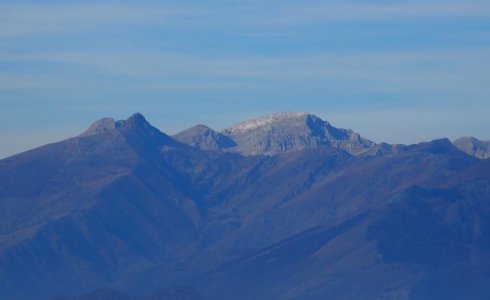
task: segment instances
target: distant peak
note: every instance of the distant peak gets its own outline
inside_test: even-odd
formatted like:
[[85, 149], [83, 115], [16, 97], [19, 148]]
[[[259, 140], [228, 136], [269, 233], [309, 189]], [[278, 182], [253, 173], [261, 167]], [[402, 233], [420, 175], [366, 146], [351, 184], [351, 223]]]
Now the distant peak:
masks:
[[198, 124], [193, 126], [174, 135], [177, 139], [184, 137], [187, 137], [199, 135], [207, 133], [210, 134], [220, 134], [208, 126], [202, 124]]
[[454, 143], [463, 142], [472, 142], [479, 141], [477, 142], [481, 141], [476, 138], [472, 136], [463, 136], [459, 138], [454, 141]]
[[89, 136], [98, 134], [113, 130], [116, 128], [116, 123], [113, 118], [105, 118], [98, 120], [91, 125], [81, 136]]
[[207, 126], [202, 124], [199, 124], [192, 127], [174, 135], [173, 138], [181, 142], [192, 146], [197, 147], [203, 150], [220, 150], [230, 148], [237, 145], [234, 141], [228, 137], [218, 132]]
[[422, 151], [434, 154], [442, 154], [450, 152], [454, 150], [456, 150], [456, 148], [450, 140], [446, 138], [439, 138], [441, 139], [437, 139], [412, 145], [410, 147], [419, 151]]
[[458, 149], [472, 156], [482, 159], [490, 158], [490, 141], [483, 141], [471, 136], [464, 136], [466, 137], [461, 137], [455, 140], [453, 143]]
[[214, 131], [213, 129], [205, 125], [201, 124], [198, 124], [194, 126], [189, 129], [190, 130], [202, 131], [209, 130]]

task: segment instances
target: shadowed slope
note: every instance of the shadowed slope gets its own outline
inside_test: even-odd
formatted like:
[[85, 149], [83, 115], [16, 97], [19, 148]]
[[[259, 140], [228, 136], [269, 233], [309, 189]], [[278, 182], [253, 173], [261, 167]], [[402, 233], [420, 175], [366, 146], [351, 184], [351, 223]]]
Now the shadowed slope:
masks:
[[112, 128], [90, 130], [79, 137], [43, 147], [0, 161], [1, 196], [0, 225], [0, 258], [1, 288], [4, 295], [27, 297], [48, 293], [83, 290], [117, 282], [132, 276], [149, 265], [157, 264], [164, 268], [168, 264], [175, 264], [180, 256], [188, 254], [199, 244], [198, 228], [201, 221], [198, 210], [188, 194], [191, 190], [182, 174], [166, 163], [162, 156], [172, 151], [191, 155], [187, 146], [178, 143], [148, 124], [141, 115], [137, 114], [127, 120], [115, 122]]
[[203, 300], [202, 296], [193, 288], [188, 286], [177, 286], [163, 289], [149, 295], [143, 296], [136, 296], [132, 297], [117, 290], [109, 289], [100, 289], [78, 296], [64, 296], [54, 297], [49, 300]]
[[[488, 265], [488, 187], [490, 183], [489, 161], [476, 159], [462, 152], [446, 139], [406, 146], [375, 145], [356, 155], [341, 147], [349, 144], [319, 143], [328, 135], [321, 129], [317, 135], [319, 144], [311, 147], [293, 143], [293, 150], [269, 155], [246, 156], [222, 151], [205, 151], [178, 142], [154, 128], [141, 115], [137, 114], [125, 121], [101, 120], [79, 137], [46, 146], [0, 161], [0, 291], [9, 298], [33, 299], [54, 294], [80, 294], [102, 286], [122, 291], [129, 295], [149, 294], [165, 286], [190, 284], [209, 299], [358, 299], [447, 297], [442, 287], [450, 283], [455, 295], [472, 286], [475, 298], [485, 293], [489, 277], [485, 270]], [[280, 119], [281, 129], [304, 134], [303, 115], [297, 115], [291, 120]], [[248, 131], [275, 123], [278, 118], [265, 118], [236, 129]], [[338, 141], [351, 141], [346, 132], [327, 131]], [[455, 281], [464, 277], [476, 279], [472, 283]], [[310, 127], [328, 129], [322, 120], [319, 126]], [[263, 138], [259, 129], [257, 139]]]

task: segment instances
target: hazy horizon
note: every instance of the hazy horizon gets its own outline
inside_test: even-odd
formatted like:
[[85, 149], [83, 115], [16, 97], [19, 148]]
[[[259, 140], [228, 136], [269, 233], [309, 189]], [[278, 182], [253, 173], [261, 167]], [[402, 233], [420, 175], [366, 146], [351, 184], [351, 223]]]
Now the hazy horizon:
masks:
[[219, 131], [237, 122], [278, 111], [300, 111], [312, 113], [341, 128], [349, 128], [376, 142], [401, 143], [407, 144], [446, 137], [450, 139], [470, 135], [482, 140], [490, 140], [490, 75], [490, 5], [483, 1], [375, 1], [304, 1], [300, 3], [292, 1], [244, 2], [204, 1], [197, 4], [187, 1], [118, 1], [51, 1], [0, 2], [0, 158], [79, 134], [94, 121], [107, 116], [123, 119], [138, 111], [163, 132], [172, 134], [201, 122]]
[[[52, 130], [44, 136], [32, 136], [28, 134], [17, 137], [10, 137], [10, 141], [14, 140], [17, 143], [11, 147], [5, 142], [0, 153], [0, 159], [9, 157], [16, 154], [33, 149], [46, 144], [58, 142], [78, 135], [87, 129], [94, 122], [102, 118], [109, 117], [118, 120], [123, 120], [131, 116], [129, 115], [118, 118], [111, 116], [107, 116], [92, 120], [80, 127], [67, 130]], [[363, 134], [363, 130], [358, 130], [348, 126], [340, 126], [331, 120], [336, 118], [329, 119], [319, 114], [306, 112], [317, 116], [331, 123], [338, 128], [351, 129], [361, 134], [362, 137], [369, 139], [377, 143], [385, 142], [391, 144], [413, 144], [430, 141], [436, 139], [447, 138], [452, 141], [459, 137], [469, 136], [478, 137], [470, 134], [464, 135], [459, 135], [454, 137], [444, 136], [423, 138], [419, 140], [404, 142], [403, 135], [399, 140], [395, 139], [391, 140], [383, 139], [383, 137], [373, 138], [371, 136]], [[198, 124], [202, 124], [210, 127], [218, 131], [221, 131], [237, 123], [258, 117], [263, 115], [252, 116], [248, 118], [235, 120], [231, 123], [218, 127], [214, 127], [204, 123], [197, 121], [185, 127], [171, 130], [166, 130], [157, 125], [160, 122], [148, 118], [144, 113], [143, 115], [147, 118], [150, 123], [161, 131], [169, 135], [174, 135], [191, 127]], [[374, 126], [383, 126], [387, 120], [373, 119], [378, 122]], [[396, 134], [407, 128], [392, 128], [392, 134]], [[397, 117], [392, 115], [391, 118], [394, 119]], [[379, 112], [380, 115], [387, 112]], [[376, 136], [375, 132], [373, 135]], [[266, 113], [266, 115], [271, 113]]]

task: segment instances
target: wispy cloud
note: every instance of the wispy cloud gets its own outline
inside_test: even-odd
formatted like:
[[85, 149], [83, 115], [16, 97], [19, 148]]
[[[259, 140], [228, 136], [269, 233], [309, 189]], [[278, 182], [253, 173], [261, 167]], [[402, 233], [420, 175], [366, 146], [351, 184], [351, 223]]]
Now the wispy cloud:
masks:
[[[0, 61], [22, 65], [55, 64], [63, 71], [61, 81], [75, 80], [77, 76], [69, 66], [76, 66], [75, 70], [88, 70], [92, 75], [122, 77], [136, 79], [129, 85], [146, 88], [183, 87], [199, 89], [225, 89], [234, 88], [250, 81], [254, 84], [264, 82], [271, 85], [287, 82], [291, 84], [308, 84], [309, 80], [324, 83], [342, 81], [368, 92], [406, 92], [428, 90], [443, 92], [464, 92], [473, 93], [490, 92], [490, 78], [485, 74], [490, 67], [489, 48], [463, 48], [449, 50], [395, 51], [342, 53], [334, 52], [315, 53], [306, 55], [260, 56], [231, 56], [219, 58], [195, 55], [160, 53], [145, 51], [118, 52], [113, 50], [97, 52], [47, 52], [16, 54], [0, 54]], [[3, 73], [1, 89], [19, 89], [39, 87], [52, 87], [53, 83], [45, 74], [38, 75], [38, 81], [32, 73], [22, 80], [23, 75]], [[168, 81], [165, 85], [155, 83], [162, 82]], [[56, 72], [52, 75], [57, 78]]]
[[125, 2], [101, 3], [62, 2], [51, 4], [0, 4], [0, 37], [16, 37], [26, 35], [39, 35], [91, 30], [96, 31], [104, 30], [103, 27], [112, 25], [129, 26], [176, 24], [182, 27], [221, 25], [223, 30], [229, 28], [240, 28], [246, 31], [259, 28], [266, 29], [276, 26], [332, 22], [401, 21], [420, 19], [430, 20], [444, 18], [481, 18], [490, 17], [490, 3], [479, 1], [427, 1], [395, 2], [337, 1], [333, 2], [317, 1], [286, 1], [262, 3], [257, 0], [247, 2], [233, 2], [209, 4], [203, 3], [155, 4], [147, 5]]
[[2, 25], [0, 28], [0, 37], [14, 37], [26, 35], [32, 35], [62, 33], [74, 31], [89, 30], [99, 31], [104, 30], [103, 26], [116, 25], [161, 24], [172, 21], [177, 22], [185, 22], [185, 19], [204, 12], [196, 10], [191, 7], [186, 7], [175, 5], [152, 5], [152, 6], [132, 4], [118, 4], [90, 3], [86, 4], [78, 3], [64, 3], [60, 4], [14, 4], [0, 5], [0, 18]]
[[490, 5], [488, 2], [438, 1], [413, 1], [401, 3], [393, 2], [380, 2], [368, 3], [367, 1], [357, 2], [358, 3], [347, 2], [331, 4], [326, 4], [323, 2], [318, 2], [286, 5], [278, 11], [281, 13], [270, 19], [270, 23], [285, 24], [310, 23], [323, 22], [337, 22], [354, 21], [358, 22], [367, 21], [405, 21], [408, 19], [432, 19], [461, 17], [465, 18], [484, 17], [490, 16]]

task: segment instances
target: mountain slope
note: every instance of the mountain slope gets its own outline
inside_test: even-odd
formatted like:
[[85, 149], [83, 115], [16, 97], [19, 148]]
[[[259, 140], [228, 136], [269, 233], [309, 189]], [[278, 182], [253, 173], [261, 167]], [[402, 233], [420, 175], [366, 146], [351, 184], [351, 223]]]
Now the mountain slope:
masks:
[[258, 297], [262, 299], [360, 299], [485, 299], [490, 291], [488, 285], [490, 278], [486, 272], [490, 263], [488, 254], [489, 222], [489, 212], [485, 194], [478, 200], [464, 192], [465, 187], [453, 189], [425, 189], [413, 187], [394, 195], [386, 205], [368, 213], [360, 213], [334, 226], [320, 226], [307, 230], [245, 256], [227, 263], [206, 276], [198, 287], [211, 293], [217, 287], [230, 287], [219, 292], [226, 300], [239, 293], [245, 299]]
[[[447, 139], [406, 147], [390, 157], [373, 157], [357, 158], [338, 174], [320, 179], [313, 187], [279, 206], [255, 217], [225, 240], [208, 251], [219, 256], [236, 258], [224, 263], [199, 281], [196, 286], [213, 297], [220, 297], [214, 292], [220, 287], [231, 287], [220, 291], [226, 300], [239, 293], [246, 299], [257, 297], [261, 299], [310, 299], [339, 298], [353, 299], [406, 298], [416, 293], [418, 298], [427, 298], [434, 293], [447, 296], [442, 285], [432, 291], [423, 284], [443, 268], [449, 270], [459, 270], [457, 265], [466, 264], [468, 273], [473, 271], [477, 262], [487, 265], [486, 256], [474, 257], [469, 251], [453, 262], [449, 256], [442, 265], [432, 266], [430, 262], [439, 260], [441, 252], [434, 247], [444, 246], [471, 247], [474, 242], [452, 232], [474, 230], [484, 237], [490, 236], [486, 231], [486, 223], [474, 224], [479, 210], [487, 218], [486, 202], [488, 190], [480, 190], [485, 186], [482, 177], [490, 184], [490, 172], [478, 173], [473, 170], [480, 163], [457, 150]], [[402, 195], [408, 209], [417, 212], [403, 219], [390, 208]], [[424, 214], [445, 215], [449, 216], [459, 209], [464, 214], [440, 221], [441, 230], [421, 221], [433, 218]], [[487, 291], [485, 283], [490, 278], [482, 275], [479, 283], [473, 287], [473, 295], [478, 296]], [[401, 253], [399, 249], [388, 249], [398, 255], [404, 255], [403, 259], [391, 260], [387, 249], [396, 246], [408, 249], [414, 246], [417, 251]], [[465, 178], [462, 187], [453, 185], [453, 178], [465, 173], [472, 173], [472, 177]], [[455, 190], [478, 191], [478, 197], [467, 194], [461, 198], [454, 198]], [[438, 187], [441, 191], [436, 197], [448, 202], [432, 201], [431, 187]], [[420, 240], [425, 232], [441, 239], [435, 246], [432, 239]], [[391, 218], [392, 225], [387, 226], [383, 218]], [[419, 194], [411, 191], [426, 190], [429, 194]], [[428, 211], [420, 209], [424, 202]], [[424, 252], [426, 256], [424, 260], [418, 260]], [[404, 231], [412, 235], [405, 238]], [[460, 293], [465, 286], [459, 285]]]
[[[290, 150], [272, 155], [241, 155], [234, 145], [229, 151], [205, 151], [178, 141], [154, 128], [141, 115], [137, 114], [125, 121], [105, 119], [96, 122], [80, 136], [38, 148], [0, 161], [0, 293], [5, 299], [38, 299], [60, 294], [75, 295], [102, 288], [110, 294], [135, 295], [151, 294], [166, 286], [190, 285], [207, 299], [393, 299], [423, 299], [459, 295], [471, 287], [469, 295], [476, 299], [486, 294], [490, 276], [486, 272], [490, 222], [488, 205], [490, 180], [489, 162], [465, 154], [446, 139], [413, 145], [374, 145], [354, 154], [344, 149], [340, 139], [326, 143], [327, 131], [312, 137], [310, 128], [330, 130], [325, 124], [306, 128], [303, 122], [309, 116], [296, 115], [265, 120], [244, 129], [247, 135], [257, 134], [257, 140], [282, 137], [293, 133], [310, 138], [310, 145], [293, 142]], [[273, 128], [273, 134], [262, 135], [264, 128]], [[443, 290], [449, 284], [453, 289]]]
[[188, 286], [177, 286], [163, 289], [149, 295], [132, 297], [117, 290], [109, 289], [98, 289], [94, 291], [78, 296], [62, 296], [54, 297], [48, 300], [203, 300], [202, 296], [193, 288]]
[[49, 145], [0, 161], [1, 230], [0, 267], [2, 294], [22, 298], [45, 295], [56, 292], [83, 290], [113, 284], [137, 273], [148, 265], [158, 264], [162, 267], [176, 264], [177, 258], [193, 250], [199, 242], [199, 214], [193, 201], [187, 194], [189, 188], [178, 172], [161, 159], [162, 149], [178, 151], [183, 154], [187, 151], [187, 146], [179, 144], [147, 123], [141, 115], [137, 114], [127, 120], [118, 122], [118, 126], [111, 129], [93, 132], [58, 143]]

